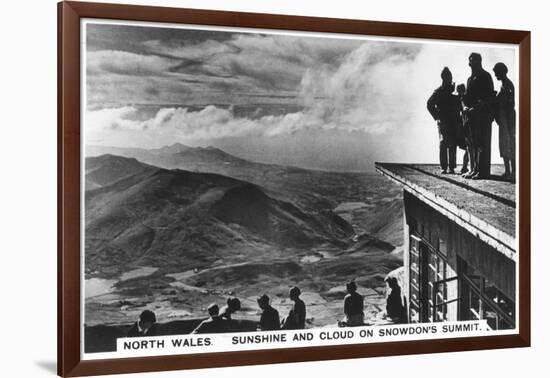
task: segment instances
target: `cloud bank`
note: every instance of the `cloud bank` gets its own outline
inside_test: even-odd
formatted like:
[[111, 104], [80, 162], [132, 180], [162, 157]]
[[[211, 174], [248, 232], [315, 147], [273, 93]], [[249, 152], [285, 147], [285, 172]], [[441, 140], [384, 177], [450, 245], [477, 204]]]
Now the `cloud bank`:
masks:
[[[450, 68], [457, 83], [465, 82], [470, 73], [466, 62], [471, 51], [479, 51], [484, 58], [485, 68], [489, 71], [496, 62], [503, 61], [507, 64], [514, 82], [516, 68], [515, 51], [509, 48], [445, 43], [422, 44], [418, 43], [351, 40], [251, 34], [229, 34], [220, 39], [174, 40], [148, 39], [147, 35], [129, 51], [95, 48], [87, 54], [88, 108], [86, 112], [86, 141], [90, 144], [155, 147], [175, 142], [221, 144], [230, 150], [255, 155], [247, 157], [263, 160], [260, 152], [241, 147], [252, 139], [269, 150], [269, 139], [280, 149], [280, 141], [292, 137], [314, 148], [304, 135], [315, 135], [314, 142], [322, 147], [318, 153], [327, 153], [328, 148], [342, 148], [341, 143], [349, 143], [350, 136], [362, 142], [356, 146], [357, 154], [346, 156], [339, 166], [358, 167], [354, 159], [366, 159], [366, 165], [372, 165], [372, 159], [408, 161], [435, 161], [437, 132], [425, 107], [426, 99], [440, 83], [439, 75], [444, 65]], [[293, 109], [259, 116], [263, 107], [276, 105]], [[233, 105], [246, 105], [256, 109], [255, 114], [235, 112]], [[142, 113], [142, 104], [158, 104], [154, 112], [144, 117]], [[426, 146], [420, 148], [414, 140], [424, 140]], [[341, 141], [333, 146], [328, 139]], [[312, 165], [304, 160], [303, 165]]]

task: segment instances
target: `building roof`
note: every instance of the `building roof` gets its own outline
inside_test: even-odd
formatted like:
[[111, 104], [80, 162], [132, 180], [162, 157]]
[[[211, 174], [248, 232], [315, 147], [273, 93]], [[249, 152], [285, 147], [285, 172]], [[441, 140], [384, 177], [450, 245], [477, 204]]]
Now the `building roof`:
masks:
[[498, 175], [502, 174], [504, 169], [502, 165], [493, 165], [491, 171], [494, 176], [486, 180], [473, 180], [465, 179], [458, 175], [441, 175], [439, 165], [417, 164], [375, 163], [377, 171], [404, 186], [404, 189], [460, 225], [510, 258], [516, 260], [516, 185], [499, 179]]

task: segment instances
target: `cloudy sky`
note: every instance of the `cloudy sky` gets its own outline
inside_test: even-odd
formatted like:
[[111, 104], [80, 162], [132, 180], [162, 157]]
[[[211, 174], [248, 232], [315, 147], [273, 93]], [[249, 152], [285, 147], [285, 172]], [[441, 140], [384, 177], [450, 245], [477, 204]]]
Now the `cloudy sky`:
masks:
[[[332, 170], [372, 170], [374, 161], [437, 162], [437, 129], [426, 109], [426, 100], [440, 83], [440, 71], [445, 66], [451, 68], [456, 84], [465, 82], [469, 75], [468, 56], [472, 51], [481, 52], [486, 70], [490, 71], [496, 62], [502, 61], [509, 67], [511, 79], [516, 83], [516, 51], [508, 46], [492, 46], [450, 43], [422, 43], [403, 40], [379, 40], [324, 38], [317, 36], [246, 33], [239, 31], [196, 30], [159, 27], [88, 23], [86, 27], [86, 83], [85, 140], [90, 145], [154, 148], [178, 142], [193, 146], [216, 146], [236, 155], [253, 160]], [[497, 138], [493, 137], [493, 159], [498, 160]]]

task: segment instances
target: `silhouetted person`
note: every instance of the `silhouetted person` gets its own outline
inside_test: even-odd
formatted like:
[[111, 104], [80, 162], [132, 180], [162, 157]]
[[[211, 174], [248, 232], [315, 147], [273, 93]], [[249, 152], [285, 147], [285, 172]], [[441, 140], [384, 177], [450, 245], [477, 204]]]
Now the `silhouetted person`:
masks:
[[364, 310], [363, 297], [357, 293], [357, 287], [356, 282], [352, 281], [346, 284], [346, 288], [348, 292], [344, 299], [344, 311], [345, 317], [343, 321], [338, 323], [341, 326], [359, 326], [364, 324]]
[[299, 298], [301, 292], [299, 288], [295, 286], [290, 289], [289, 294], [290, 299], [294, 302], [293, 308], [290, 310], [288, 315], [283, 322], [282, 329], [305, 329], [306, 310], [306, 306], [304, 302]]
[[278, 311], [271, 306], [269, 302], [269, 297], [264, 294], [256, 300], [262, 312], [260, 319], [259, 327], [261, 331], [265, 331], [280, 330], [280, 320]]
[[471, 122], [474, 152], [474, 170], [464, 177], [476, 179], [489, 177], [490, 173], [491, 153], [491, 128], [493, 117], [491, 107], [494, 96], [494, 88], [493, 81], [490, 74], [483, 69], [481, 55], [477, 53], [471, 53], [469, 59], [469, 65], [471, 68], [471, 75], [468, 79], [465, 94], [463, 100], [466, 107], [465, 111], [470, 122]]
[[146, 310], [141, 313], [138, 321], [136, 321], [127, 333], [127, 337], [143, 337], [156, 336], [158, 332], [158, 327], [156, 323], [156, 315], [151, 310]]
[[474, 143], [475, 138], [474, 131], [474, 126], [472, 121], [472, 117], [470, 117], [470, 109], [465, 104], [466, 85], [460, 83], [457, 87], [457, 92], [460, 100], [461, 110], [461, 117], [469, 159], [470, 167], [468, 171], [462, 173], [462, 177], [470, 178], [479, 172], [479, 152], [477, 143]]
[[429, 112], [437, 123], [439, 136], [439, 157], [442, 174], [450, 173], [455, 174], [454, 170], [456, 166], [457, 133], [460, 122], [460, 104], [458, 96], [454, 95], [455, 86], [452, 80], [452, 72], [445, 66], [441, 73], [442, 84], [433, 93], [427, 101], [427, 107]]
[[394, 322], [399, 323], [403, 322], [404, 318], [404, 307], [401, 293], [401, 289], [396, 278], [391, 276], [387, 281], [388, 285], [391, 290], [387, 298], [386, 309], [387, 314]]
[[231, 318], [232, 314], [241, 309], [241, 304], [239, 299], [234, 297], [231, 297], [227, 299], [226, 306], [225, 306], [221, 309], [220, 316], [228, 320], [229, 320], [233, 319]]
[[515, 90], [513, 83], [507, 76], [508, 69], [505, 64], [498, 62], [493, 69], [496, 79], [501, 81], [501, 87], [496, 97], [495, 106], [495, 119], [499, 127], [499, 148], [501, 157], [503, 158], [505, 169], [504, 177], [510, 179], [515, 180], [515, 154], [516, 132]]
[[[472, 157], [473, 150], [471, 130], [471, 126], [468, 119], [463, 101], [466, 90], [465, 84], [459, 84], [457, 87], [457, 93], [459, 98], [460, 104], [460, 110], [461, 122], [460, 122], [457, 134], [457, 144], [459, 148], [465, 150], [463, 157], [463, 165], [461, 170], [461, 174], [466, 175], [473, 170], [472, 165], [473, 160]], [[470, 163], [470, 169], [468, 169], [468, 163]]]
[[229, 322], [225, 319], [219, 316], [219, 308], [217, 304], [211, 304], [208, 308], [209, 318], [201, 322], [192, 332], [194, 334], [217, 333], [221, 333], [228, 332], [229, 328]]

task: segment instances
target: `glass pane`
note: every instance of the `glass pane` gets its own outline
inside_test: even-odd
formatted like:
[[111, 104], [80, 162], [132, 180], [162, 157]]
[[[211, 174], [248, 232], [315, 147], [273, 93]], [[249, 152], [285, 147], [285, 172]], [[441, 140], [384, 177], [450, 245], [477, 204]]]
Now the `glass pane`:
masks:
[[468, 275], [469, 280], [472, 282], [473, 286], [479, 289], [481, 288], [481, 280], [480, 276], [474, 275]]
[[445, 240], [444, 240], [440, 238], [439, 241], [439, 246], [438, 248], [440, 253], [444, 255], [445, 256], [447, 256], [447, 246]]
[[420, 320], [418, 311], [415, 308], [414, 310], [411, 306], [410, 315], [411, 322], [416, 323], [418, 323]]
[[484, 295], [491, 300], [491, 302], [499, 308], [503, 312], [507, 315], [512, 318], [514, 317], [515, 307], [514, 303], [510, 300], [500, 291], [496, 287], [492, 282], [486, 280], [486, 287], [485, 285]]
[[418, 271], [416, 269], [412, 269], [411, 267], [410, 278], [412, 283], [413, 282], [418, 288]]
[[411, 236], [410, 239], [410, 248], [411, 252], [418, 249], [418, 242], [416, 238]]
[[490, 310], [486, 310], [484, 313], [484, 319], [488, 320], [487, 321], [488, 326], [492, 328], [490, 329], [497, 330], [498, 328], [498, 316], [496, 312]]
[[434, 282], [438, 280], [437, 277], [436, 272], [433, 268], [432, 270], [432, 266], [430, 264], [428, 271], [428, 282]]
[[479, 320], [481, 317], [481, 302], [479, 297], [475, 292], [471, 291], [470, 290], [469, 301], [470, 319], [473, 320]]
[[410, 267], [411, 271], [413, 271], [418, 274], [419, 270], [418, 262], [417, 262], [415, 258], [415, 261], [411, 261]]
[[438, 280], [443, 280], [445, 277], [445, 267], [446, 265], [443, 259], [439, 258], [438, 259], [438, 263], [439, 261], [438, 268]]
[[454, 270], [450, 265], [446, 264], [446, 278], [450, 278], [458, 276], [457, 275], [457, 274]]

